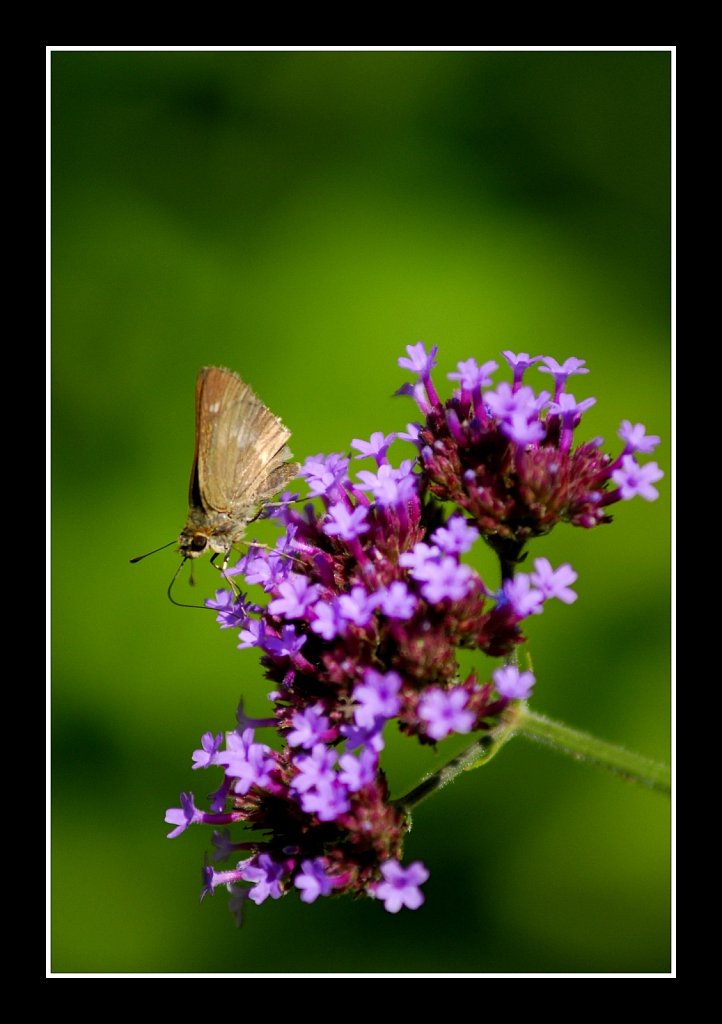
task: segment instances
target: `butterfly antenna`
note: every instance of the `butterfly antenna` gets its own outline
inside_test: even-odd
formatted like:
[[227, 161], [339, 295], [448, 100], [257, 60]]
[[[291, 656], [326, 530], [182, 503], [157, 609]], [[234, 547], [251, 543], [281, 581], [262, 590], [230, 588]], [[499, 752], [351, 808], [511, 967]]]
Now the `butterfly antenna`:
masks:
[[137, 556], [129, 560], [131, 564], [136, 563], [153, 554], [166, 548], [171, 546], [177, 542], [174, 540], [160, 547], [139, 556]]
[[173, 576], [167, 589], [167, 596], [171, 603], [178, 607], [189, 608], [195, 608], [203, 610], [214, 610], [209, 608], [205, 605], [196, 605], [179, 602], [172, 597], [172, 589], [180, 573], [188, 559], [185, 556], [180, 563]]

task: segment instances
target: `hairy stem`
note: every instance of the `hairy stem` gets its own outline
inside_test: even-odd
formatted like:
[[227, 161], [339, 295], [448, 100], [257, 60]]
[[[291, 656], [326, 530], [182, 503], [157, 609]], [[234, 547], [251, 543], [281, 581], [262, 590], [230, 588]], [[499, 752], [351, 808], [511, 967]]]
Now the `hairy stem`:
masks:
[[515, 702], [506, 709], [499, 724], [478, 739], [460, 754], [431, 774], [404, 796], [395, 802], [398, 807], [409, 810], [456, 778], [461, 772], [469, 770], [489, 761], [510, 738], [517, 734], [544, 744], [578, 761], [586, 761], [607, 769], [628, 781], [632, 781], [666, 794], [671, 792], [671, 776], [670, 767], [530, 711], [524, 702]]

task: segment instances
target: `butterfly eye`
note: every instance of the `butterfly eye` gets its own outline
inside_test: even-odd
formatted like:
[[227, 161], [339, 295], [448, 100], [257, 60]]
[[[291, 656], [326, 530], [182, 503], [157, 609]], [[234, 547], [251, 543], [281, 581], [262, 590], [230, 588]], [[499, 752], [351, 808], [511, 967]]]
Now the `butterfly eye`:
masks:
[[197, 534], [192, 537], [190, 545], [191, 550], [195, 552], [202, 552], [206, 547], [208, 542], [208, 538], [201, 534]]

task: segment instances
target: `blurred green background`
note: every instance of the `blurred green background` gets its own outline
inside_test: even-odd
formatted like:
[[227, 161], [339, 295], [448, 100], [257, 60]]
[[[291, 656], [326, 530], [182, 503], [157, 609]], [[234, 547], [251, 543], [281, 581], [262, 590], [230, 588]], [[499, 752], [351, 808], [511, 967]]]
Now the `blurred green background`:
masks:
[[[163, 814], [186, 788], [202, 797], [218, 780], [190, 772], [190, 756], [204, 730], [230, 729], [241, 692], [251, 714], [265, 714], [267, 688], [253, 651], [237, 652], [235, 633], [218, 631], [213, 615], [171, 607], [164, 593], [179, 560], [172, 548], [132, 567], [127, 559], [176, 537], [183, 525], [193, 444], [194, 375], [206, 363], [238, 370], [292, 429], [295, 455], [348, 450], [350, 439], [402, 428], [415, 415], [410, 401], [389, 397], [408, 375], [395, 362], [408, 343], [439, 344], [438, 388], [461, 358], [496, 359], [503, 348], [585, 358], [592, 373], [573, 382], [574, 394], [599, 398], [584, 420], [585, 438], [600, 434], [616, 452], [618, 422], [627, 417], [664, 437], [656, 458], [667, 472], [658, 502], [616, 505], [615, 524], [591, 532], [562, 527], [531, 551], [577, 568], [579, 601], [569, 608], [554, 602], [528, 629], [538, 683], [532, 707], [657, 759], [669, 759], [669, 263], [670, 53], [650, 52], [53, 52], [52, 61], [53, 816], [52, 969], [59, 972], [662, 972], [669, 969], [669, 804], [664, 798], [520, 740], [418, 808], [404, 859], [422, 859], [431, 870], [423, 909], [392, 916], [372, 901], [322, 900], [308, 908], [292, 896], [249, 909], [244, 929], [235, 931], [222, 890], [199, 907], [200, 867], [211, 833], [197, 828], [168, 843]], [[395, 795], [405, 791], [455, 747], [452, 740], [435, 755], [391, 734], [385, 757]], [[197, 601], [217, 588], [217, 573], [200, 564], [195, 591], [179, 580], [176, 597]], [[492, 561], [481, 551], [475, 564], [493, 579]]]

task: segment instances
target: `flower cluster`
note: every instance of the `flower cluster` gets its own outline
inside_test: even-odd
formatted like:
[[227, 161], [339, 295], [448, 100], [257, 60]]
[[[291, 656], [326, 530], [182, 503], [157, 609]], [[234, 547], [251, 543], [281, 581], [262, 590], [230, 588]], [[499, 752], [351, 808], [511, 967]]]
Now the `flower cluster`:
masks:
[[[398, 362], [416, 377], [399, 391], [414, 396], [424, 418], [400, 433], [351, 442], [357, 459], [373, 459], [373, 468], [350, 473], [351, 458], [338, 454], [308, 458], [301, 471], [312, 498], [302, 510], [285, 501], [275, 515], [286, 530], [273, 550], [254, 546], [227, 575], [261, 587], [266, 599], [256, 603], [232, 586], [208, 601], [222, 627], [239, 630], [239, 648], [258, 647], [267, 678], [273, 682], [274, 716], [252, 721], [239, 709], [236, 729], [225, 736], [207, 733], [194, 757], [194, 768], [220, 767], [224, 781], [203, 813], [188, 793], [168, 816], [175, 837], [190, 824], [243, 825], [256, 837], [234, 845], [228, 833], [215, 835], [219, 859], [246, 850], [250, 855], [229, 871], [204, 870], [205, 893], [226, 884], [238, 914], [247, 898], [258, 904], [297, 888], [304, 903], [328, 894], [365, 894], [383, 901], [387, 911], [419, 907], [428, 870], [419, 861], [402, 867], [403, 843], [409, 824], [407, 804], [391, 798], [380, 762], [386, 723], [395, 720], [401, 732], [433, 745], [453, 734], [488, 733], [511, 702], [528, 698], [535, 683], [532, 673], [518, 669], [515, 654], [526, 618], [541, 612], [547, 599], [574, 602], [576, 573], [566, 564], [556, 567], [537, 557], [529, 574], [515, 571], [527, 541], [563, 521], [586, 528], [609, 521], [608, 505], [638, 494], [651, 501], [661, 473], [654, 462], [640, 467], [633, 453], [651, 451], [659, 440], [626, 420], [619, 432], [625, 446], [616, 459], [602, 451], [600, 439], [574, 446], [574, 433], [594, 398], [578, 401], [564, 389], [569, 376], [587, 373], [582, 360], [504, 354], [513, 371], [512, 383], [491, 384], [497, 363], [462, 362], [450, 377], [459, 383], [451, 398], [442, 404], [431, 378], [435, 354], [418, 343]], [[496, 551], [500, 562], [500, 582], [493, 587], [462, 559], [481, 537]], [[505, 659], [504, 667], [460, 677], [457, 653], [462, 648]], [[534, 392], [522, 379], [534, 363], [553, 379], [553, 391]], [[387, 454], [396, 438], [415, 444], [419, 457], [393, 465]], [[256, 729], [276, 729], [280, 750], [256, 740]], [[441, 501], [455, 506], [445, 517]]]

